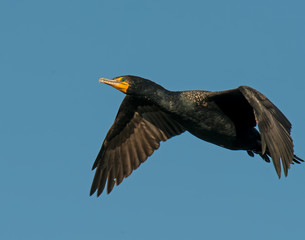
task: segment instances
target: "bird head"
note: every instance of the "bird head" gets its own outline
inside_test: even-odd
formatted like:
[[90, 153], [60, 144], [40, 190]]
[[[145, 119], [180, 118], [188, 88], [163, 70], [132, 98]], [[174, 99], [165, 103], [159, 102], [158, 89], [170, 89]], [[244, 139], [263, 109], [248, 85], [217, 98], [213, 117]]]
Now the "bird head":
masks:
[[148, 86], [157, 85], [151, 81], [150, 80], [135, 76], [127, 75], [123, 76], [121, 76], [113, 78], [114, 79], [101, 78], [100, 77], [99, 82], [107, 84], [117, 89], [126, 94], [131, 95], [144, 95], [147, 90]]

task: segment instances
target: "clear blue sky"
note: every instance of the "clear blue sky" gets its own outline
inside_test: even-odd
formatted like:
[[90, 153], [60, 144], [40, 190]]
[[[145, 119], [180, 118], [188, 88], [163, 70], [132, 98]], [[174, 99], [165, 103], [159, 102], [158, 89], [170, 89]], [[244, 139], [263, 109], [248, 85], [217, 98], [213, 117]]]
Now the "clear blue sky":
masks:
[[293, 124], [292, 134], [297, 156], [305, 157], [304, 133], [305, 111], [305, 24], [305, 1], [246, 1], [242, 0], [226, 1], [149, 1], [145, 0], [87, 1], [70, 1], [64, 0], [42, 1], [0, 0], [0, 67], [0, 102], [1, 108], [0, 133], [0, 227], [0, 239], [120, 239], [178, 239], [301, 239], [305, 234], [304, 222], [305, 210], [305, 165], [293, 166], [287, 178], [278, 179], [272, 164], [268, 164], [258, 157], [251, 158], [244, 152], [226, 150], [195, 138], [187, 133], [166, 142], [136, 171], [109, 195], [104, 195], [100, 198], [89, 197], [89, 190], [94, 173], [90, 170], [105, 136], [114, 119], [124, 94], [108, 86], [97, 83], [100, 76], [111, 78], [123, 74], [139, 75], [150, 79], [172, 90], [200, 89], [211, 90], [224, 90], [243, 85], [250, 85], [265, 94], [283, 111]]

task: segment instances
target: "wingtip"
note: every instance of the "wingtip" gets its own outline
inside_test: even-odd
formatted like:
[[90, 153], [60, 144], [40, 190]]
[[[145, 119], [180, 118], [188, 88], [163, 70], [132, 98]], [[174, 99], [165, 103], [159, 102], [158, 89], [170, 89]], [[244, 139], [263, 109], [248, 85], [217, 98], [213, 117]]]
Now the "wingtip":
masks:
[[89, 196], [91, 196], [96, 192], [96, 188], [95, 188], [92, 186], [90, 190]]
[[96, 160], [93, 165], [92, 167], [92, 171], [93, 170], [97, 167], [98, 161]]
[[[281, 168], [277, 168], [277, 166], [275, 169], [279, 179], [281, 178]], [[286, 176], [286, 173], [285, 174]]]

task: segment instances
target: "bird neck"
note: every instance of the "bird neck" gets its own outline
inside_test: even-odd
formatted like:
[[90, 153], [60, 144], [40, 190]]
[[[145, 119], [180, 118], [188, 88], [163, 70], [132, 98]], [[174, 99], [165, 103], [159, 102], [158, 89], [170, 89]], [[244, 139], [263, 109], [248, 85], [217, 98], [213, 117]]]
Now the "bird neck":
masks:
[[164, 109], [169, 109], [170, 107], [170, 98], [169, 98], [171, 94], [169, 93], [172, 93], [168, 90], [157, 84], [156, 83], [152, 91], [150, 88], [150, 90], [144, 91], [143, 92], [141, 95], [148, 99], [150, 101]]

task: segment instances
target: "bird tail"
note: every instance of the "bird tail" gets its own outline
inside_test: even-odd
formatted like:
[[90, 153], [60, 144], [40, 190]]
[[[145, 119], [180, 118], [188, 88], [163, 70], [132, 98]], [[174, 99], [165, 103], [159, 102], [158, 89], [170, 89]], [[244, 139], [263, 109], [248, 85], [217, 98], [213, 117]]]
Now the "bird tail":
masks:
[[[257, 151], [247, 150], [248, 155], [252, 157], [254, 157], [254, 154], [259, 154], [263, 160], [269, 163], [270, 161], [271, 163], [270, 159], [271, 157], [267, 148], [266, 151], [263, 155], [261, 152]], [[305, 162], [305, 160], [301, 159], [301, 158], [295, 155], [293, 155], [293, 160], [292, 158], [291, 164], [297, 163], [295, 164], [302, 164], [300, 163]]]

